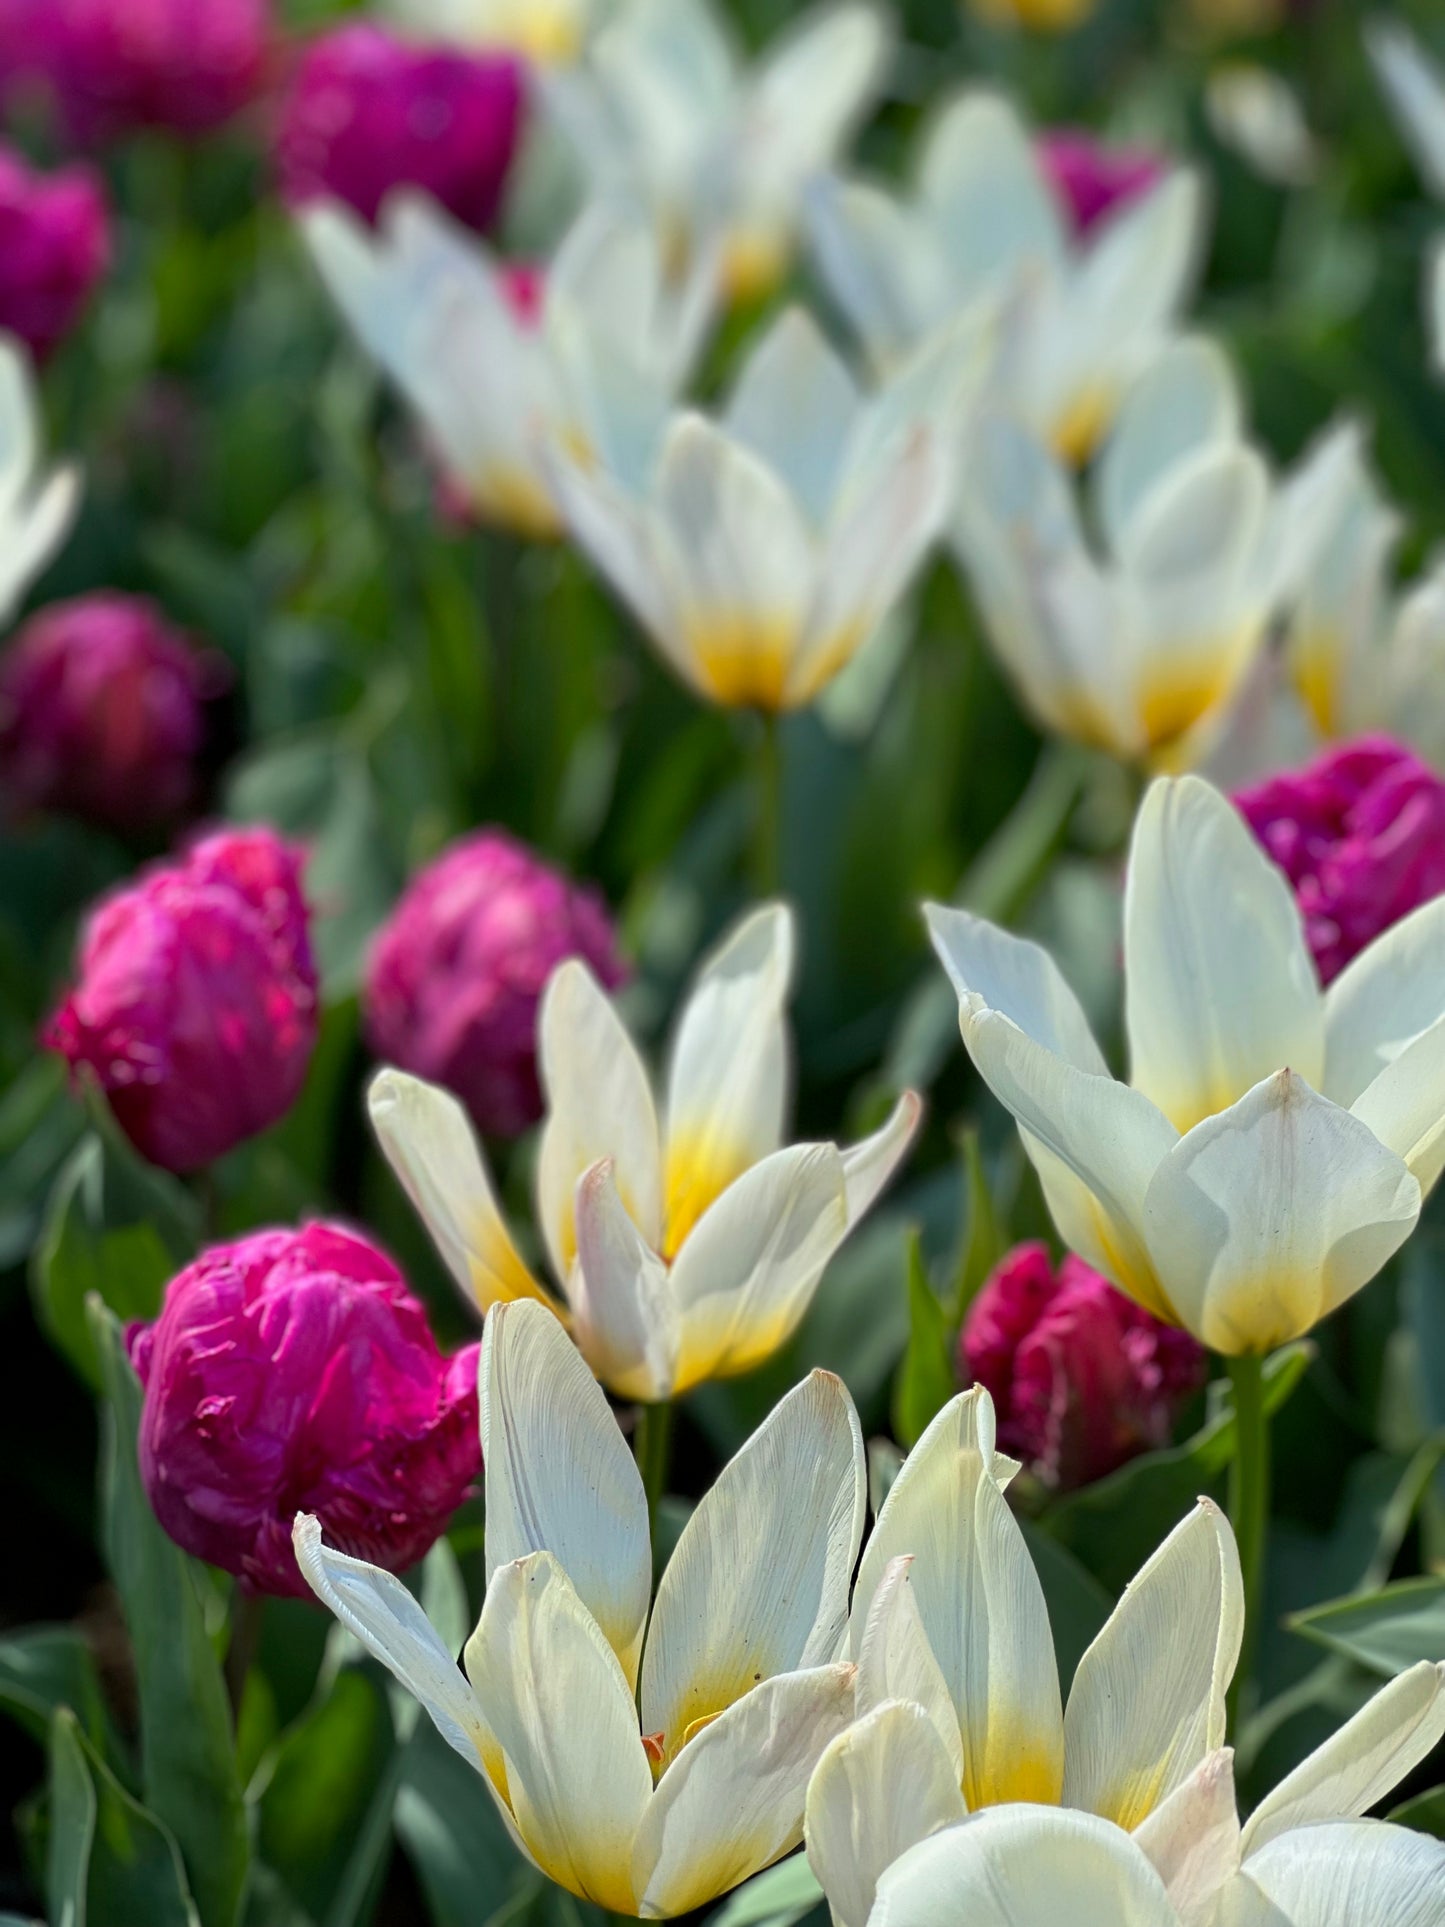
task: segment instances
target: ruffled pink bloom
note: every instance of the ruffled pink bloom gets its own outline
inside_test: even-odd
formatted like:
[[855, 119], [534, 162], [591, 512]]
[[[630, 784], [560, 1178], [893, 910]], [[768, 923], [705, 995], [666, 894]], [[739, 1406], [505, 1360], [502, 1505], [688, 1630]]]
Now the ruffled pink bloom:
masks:
[[456, 1092], [484, 1133], [512, 1137], [536, 1121], [543, 1109], [536, 1064], [536, 1015], [544, 987], [555, 968], [568, 957], [581, 957], [606, 987], [618, 985], [625, 973], [605, 906], [597, 893], [576, 886], [505, 834], [485, 829], [458, 841], [413, 880], [373, 945], [363, 997], [367, 1037], [377, 1057]]
[[43, 1041], [97, 1078], [122, 1129], [145, 1158], [177, 1173], [200, 1168], [281, 1119], [301, 1090], [317, 1034], [317, 982], [301, 881], [304, 853], [266, 828], [221, 831], [200, 841], [179, 861], [156, 866], [96, 906], [88, 919], [81, 948], [79, 981], [49, 1022]]
[[314, 41], [298, 63], [284, 108], [276, 149], [282, 195], [292, 207], [329, 197], [343, 200], [372, 223], [391, 190], [407, 185], [425, 191], [467, 226], [485, 231], [497, 215], [522, 130], [525, 101], [524, 71], [517, 59], [417, 46], [367, 22], [340, 27]]
[[1056, 1269], [1042, 1242], [1018, 1246], [1000, 1263], [971, 1307], [960, 1338], [960, 1374], [987, 1387], [996, 1405], [999, 1445], [1026, 1463], [1044, 1483], [1057, 1489], [1072, 1489], [1102, 1477], [1141, 1452], [1168, 1444], [1179, 1407], [1205, 1380], [1206, 1355], [1190, 1335], [1159, 1322], [1072, 1254]]
[[1237, 794], [1234, 799], [1263, 848], [1285, 872], [1293, 886], [1322, 983], [1327, 984], [1378, 935], [1420, 905], [1445, 892], [1445, 782], [1405, 747], [1385, 737], [1372, 737], [1328, 751], [1302, 770], [1279, 775]]
[[48, 809], [69, 812], [110, 828], [133, 829], [173, 821], [191, 804], [197, 788], [197, 762], [205, 736], [205, 704], [225, 683], [224, 663], [198, 650], [146, 599], [100, 592], [49, 606], [30, 620], [0, 658], [0, 793], [12, 810]]
[[22, 338], [38, 359], [44, 360], [74, 327], [111, 261], [111, 235], [107, 196], [98, 174], [81, 163], [46, 174], [34, 170], [12, 149], [0, 143], [0, 329]]
[[1131, 147], [1112, 148], [1080, 130], [1060, 129], [1039, 137], [1037, 151], [1046, 173], [1071, 220], [1076, 233], [1084, 235], [1112, 211], [1140, 197], [1163, 176], [1167, 163], [1158, 155], [1146, 149]]
[[390, 1259], [369, 1242], [338, 1226], [316, 1223], [299, 1230], [267, 1230], [207, 1251], [170, 1283], [159, 1320], [128, 1332], [131, 1357], [145, 1390], [139, 1441], [140, 1469], [153, 1509], [166, 1531], [185, 1551], [235, 1574], [248, 1592], [310, 1597], [292, 1551], [291, 1528], [298, 1510], [318, 1515], [329, 1544], [398, 1573], [419, 1561], [440, 1536], [480, 1470], [476, 1344], [448, 1359], [440, 1354], [421, 1306]]

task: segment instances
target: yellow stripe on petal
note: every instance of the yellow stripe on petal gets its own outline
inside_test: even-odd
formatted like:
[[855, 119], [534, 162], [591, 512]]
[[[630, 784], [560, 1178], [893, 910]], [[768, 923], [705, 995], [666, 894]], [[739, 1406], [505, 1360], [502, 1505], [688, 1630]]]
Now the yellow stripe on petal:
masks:
[[771, 618], [744, 613], [697, 616], [689, 625], [687, 643], [705, 692], [714, 700], [728, 707], [757, 707], [774, 713], [787, 707], [787, 683], [796, 641], [796, 625], [786, 617]]
[[[1058, 458], [1072, 468], [1081, 469], [1091, 458], [1109, 426], [1115, 410], [1116, 398], [1111, 391], [1095, 388], [1084, 390], [1074, 397], [1053, 425], [1049, 439]], [[1062, 12], [1057, 20], [1028, 21], [1028, 24], [1066, 25], [1083, 14], [1078, 9], [1072, 16]]]
[[668, 1144], [665, 1179], [665, 1227], [662, 1255], [671, 1262], [707, 1208], [754, 1162], [748, 1148], [719, 1135], [697, 1133]]
[[1040, 1745], [1034, 1725], [998, 1712], [990, 1706], [985, 1757], [980, 1761], [966, 1760], [962, 1790], [966, 1805], [971, 1812], [987, 1807], [1019, 1802], [1045, 1806], [1060, 1805], [1063, 1781], [1063, 1762], [1057, 1744]]
[[760, 302], [775, 291], [783, 278], [788, 266], [789, 250], [786, 238], [774, 232], [738, 227], [729, 232], [724, 243], [721, 276], [725, 297], [730, 306], [750, 306]]
[[1157, 759], [1165, 755], [1203, 719], [1229, 699], [1248, 661], [1256, 631], [1253, 624], [1216, 644], [1191, 648], [1185, 653], [1156, 656], [1145, 665], [1138, 693], [1139, 712], [1150, 754]]
[[496, 466], [473, 476], [469, 488], [477, 516], [529, 539], [550, 541], [560, 539], [564, 531], [563, 521], [549, 494], [537, 480], [523, 469]]
[[1334, 737], [1339, 727], [1339, 681], [1337, 670], [1341, 649], [1339, 636], [1322, 629], [1296, 640], [1291, 656], [1291, 669], [1298, 694], [1319, 731], [1327, 738]]

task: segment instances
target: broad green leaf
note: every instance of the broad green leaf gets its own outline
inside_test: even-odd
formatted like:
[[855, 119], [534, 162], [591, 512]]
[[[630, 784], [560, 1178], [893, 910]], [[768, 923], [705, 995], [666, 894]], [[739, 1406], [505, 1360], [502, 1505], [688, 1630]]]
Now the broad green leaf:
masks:
[[142, 1780], [147, 1804], [174, 1834], [180, 1846], [203, 1927], [232, 1927], [241, 1905], [249, 1852], [246, 1817], [234, 1759], [232, 1723], [220, 1665], [208, 1633], [193, 1564], [162, 1531], [150, 1508], [140, 1477], [135, 1449], [142, 1401], [139, 1384], [126, 1356], [119, 1322], [104, 1307], [92, 1300], [91, 1327], [100, 1360], [107, 1401], [102, 1509], [104, 1545], [133, 1644], [140, 1704]]
[[52, 1919], [78, 1927], [199, 1927], [178, 1849], [172, 1834], [121, 1786], [86, 1739], [70, 1710], [62, 1708], [54, 1715], [50, 1735], [51, 1826], [48, 1889]]
[[80, 1633], [67, 1626], [44, 1626], [18, 1631], [0, 1641], [0, 1704], [43, 1745], [48, 1738], [53, 1714], [62, 1706], [73, 1711], [85, 1735], [107, 1753], [116, 1745], [90, 1646]]
[[1398, 1806], [1386, 1817], [1396, 1824], [1445, 1840], [1445, 1784], [1420, 1794]]
[[804, 1853], [797, 1853], [744, 1883], [709, 1916], [709, 1927], [765, 1927], [790, 1927], [822, 1902], [823, 1892]]
[[952, 1311], [952, 1326], [960, 1330], [968, 1310], [1007, 1248], [1008, 1236], [997, 1215], [982, 1158], [979, 1133], [973, 1127], [963, 1134], [962, 1147], [965, 1211], [965, 1231]]
[[932, 1420], [957, 1390], [953, 1335], [946, 1312], [928, 1278], [917, 1231], [908, 1237], [907, 1290], [910, 1322], [908, 1343], [895, 1387], [893, 1406], [893, 1430], [900, 1443], [911, 1450]]
[[88, 1927], [88, 1900], [90, 1862], [97, 1825], [98, 1801], [88, 1767], [62, 1711], [56, 1714], [51, 1737], [49, 1784], [49, 1829], [46, 1888], [48, 1910], [53, 1927]]
[[1422, 1660], [1445, 1662], [1445, 1577], [1426, 1576], [1402, 1581], [1368, 1594], [1327, 1603], [1291, 1617], [1291, 1628], [1379, 1673], [1392, 1677]]

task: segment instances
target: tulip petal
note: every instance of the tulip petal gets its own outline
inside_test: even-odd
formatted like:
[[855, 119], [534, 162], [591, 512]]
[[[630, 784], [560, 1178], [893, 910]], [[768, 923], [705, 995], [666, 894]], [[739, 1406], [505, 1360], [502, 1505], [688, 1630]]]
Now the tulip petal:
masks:
[[1209, 1754], [1183, 1783], [1150, 1813], [1132, 1834], [1164, 1881], [1173, 1905], [1186, 1923], [1203, 1917], [1212, 1898], [1235, 1877], [1240, 1861], [1240, 1837], [1231, 1749], [1223, 1749]]
[[1063, 1783], [1064, 1747], [1062, 1711], [1052, 1638], [1043, 1592], [1021, 1532], [1001, 1492], [995, 1454], [995, 1411], [987, 1392], [978, 1387], [945, 1405], [907, 1459], [884, 1503], [859, 1569], [851, 1627], [854, 1656], [859, 1657], [871, 1604], [892, 1560], [911, 1553], [910, 1583], [923, 1629], [950, 1692], [963, 1743], [963, 1791], [970, 1810], [1005, 1801], [1057, 1802]]
[[1384, 1799], [1435, 1747], [1445, 1733], [1445, 1666], [1421, 1662], [1393, 1680], [1264, 1798], [1244, 1830], [1242, 1849], [1247, 1858], [1259, 1852], [1269, 1841], [1312, 1822], [1354, 1819]]
[[1226, 1727], [1225, 1694], [1238, 1660], [1244, 1624], [1244, 1596], [1237, 1549], [1228, 1521], [1210, 1501], [1202, 1500], [1194, 1513], [1175, 1529], [1132, 1581], [1109, 1620], [1079, 1663], [1065, 1717], [1064, 1804], [1099, 1814], [1131, 1832], [1185, 1782], [1207, 1756], [1222, 1747]]
[[1445, 897], [1425, 903], [1387, 929], [1347, 965], [1325, 992], [1326, 1066], [1323, 1090], [1334, 1101], [1348, 1108], [1401, 1053], [1406, 1046], [1445, 1015], [1445, 987], [1438, 962], [1445, 942]]
[[1445, 84], [1436, 65], [1425, 57], [1415, 36], [1402, 23], [1383, 17], [1370, 20], [1364, 33], [1367, 49], [1399, 130], [1427, 187], [1439, 197], [1445, 197]]
[[1225, 1354], [1262, 1353], [1305, 1333], [1370, 1280], [1408, 1236], [1420, 1214], [1420, 1187], [1399, 1159], [1354, 1117], [1324, 1099], [1290, 1071], [1282, 1071], [1262, 1082], [1230, 1109], [1196, 1127], [1163, 1159], [1147, 1191], [1145, 1215], [1150, 1249], [1181, 1321], [1208, 1347]]
[[578, 1256], [567, 1285], [576, 1341], [593, 1372], [618, 1397], [654, 1402], [670, 1398], [675, 1387], [681, 1338], [679, 1313], [667, 1266], [641, 1236], [615, 1188], [612, 1160], [605, 1160], [589, 1169], [579, 1181], [575, 1206]]
[[549, 981], [539, 1012], [539, 1067], [549, 1106], [539, 1151], [537, 1183], [539, 1219], [557, 1277], [567, 1278], [576, 1255], [575, 1188], [583, 1173], [605, 1157], [613, 1161], [615, 1183], [643, 1238], [657, 1248], [662, 1226], [659, 1134], [649, 1076], [617, 1011], [585, 964], [574, 958], [560, 965]]
[[709, 1378], [741, 1373], [769, 1358], [785, 1343], [808, 1308], [826, 1266], [849, 1230], [843, 1159], [833, 1145], [804, 1145], [776, 1152], [745, 1173], [711, 1205], [685, 1243], [672, 1270], [671, 1283], [682, 1320], [675, 1390], [681, 1392]]
[[368, 1092], [369, 1113], [380, 1147], [467, 1300], [484, 1313], [494, 1304], [531, 1298], [556, 1311], [553, 1301], [532, 1276], [516, 1249], [496, 1202], [483, 1155], [463, 1107], [450, 1093], [396, 1070], [385, 1069], [373, 1079]]
[[944, 319], [955, 307], [950, 271], [940, 236], [927, 219], [892, 195], [870, 184], [824, 176], [811, 184], [805, 204], [810, 248], [828, 289], [878, 366], [887, 368], [901, 359], [928, 328]]
[[1445, 1168], [1445, 1020], [1444, 1016], [1406, 1046], [1351, 1105], [1351, 1113], [1405, 1163], [1425, 1193], [1431, 1189]]
[[967, 93], [941, 114], [926, 144], [920, 172], [921, 198], [948, 250], [959, 304], [1026, 264], [1036, 270], [1061, 268], [1067, 252], [1060, 208], [1044, 177], [1030, 137], [1013, 105], [1005, 97], [980, 89]]
[[806, 309], [786, 308], [750, 354], [728, 406], [725, 427], [787, 482], [817, 526], [825, 524], [842, 467], [843, 451], [862, 401], [855, 382]]
[[651, 1591], [651, 1558], [647, 1504], [640, 1475], [600, 1386], [557, 1321], [531, 1305], [499, 1306], [489, 1315], [483, 1342], [479, 1388], [486, 1513], [486, 1574], [488, 1585], [498, 1569], [537, 1551], [552, 1553], [616, 1653], [630, 1684], [635, 1684]]
[[964, 1771], [962, 1738], [952, 1696], [922, 1624], [910, 1579], [912, 1555], [900, 1555], [889, 1562], [869, 1607], [858, 1653], [857, 1711], [860, 1718], [888, 1700], [906, 1702], [925, 1712], [937, 1731], [955, 1790], [962, 1787]]
[[805, 1826], [808, 1859], [829, 1901], [836, 1927], [867, 1927], [879, 1878], [905, 1851], [931, 1835], [967, 1818], [958, 1780], [933, 1723], [917, 1704], [891, 1699], [871, 1709], [826, 1749], [808, 1786]]
[[912, 1145], [922, 1116], [923, 1102], [918, 1093], [907, 1091], [902, 1094], [885, 1124], [868, 1138], [842, 1150], [841, 1154], [845, 1185], [848, 1221], [850, 1228], [861, 1220], [887, 1185]]
[[744, 152], [755, 154], [756, 172], [788, 190], [829, 166], [883, 80], [893, 37], [889, 18], [873, 4], [837, 4], [805, 15], [793, 27], [785, 28], [762, 56], [755, 71], [747, 113]]
[[676, 565], [665, 533], [650, 506], [637, 500], [606, 469], [554, 443], [543, 450], [548, 476], [572, 537], [649, 636], [672, 669], [703, 694], [693, 659], [681, 644], [681, 621]]
[[817, 1370], [786, 1397], [726, 1467], [690, 1517], [660, 1582], [643, 1666], [641, 1700], [644, 1731], [662, 1734], [666, 1760], [676, 1759], [696, 1721], [712, 1719], [770, 1677], [830, 1663], [839, 1655], [847, 1622], [849, 1585], [862, 1533], [866, 1499], [866, 1469], [859, 1421], [844, 1386], [834, 1375]]
[[1199, 335], [1172, 342], [1128, 389], [1099, 462], [1097, 485], [1100, 521], [1112, 549], [1118, 550], [1126, 529], [1150, 491], [1170, 466], [1209, 444], [1234, 439], [1242, 428], [1242, 404], [1230, 361], [1218, 344]]
[[822, 1752], [853, 1718], [853, 1667], [837, 1663], [765, 1679], [694, 1736], [664, 1773], [637, 1837], [633, 1876], [645, 1917], [669, 1917], [697, 1908], [769, 1865], [800, 1842], [808, 1781]]
[[985, 1008], [1008, 1019], [1037, 1044], [1087, 1074], [1106, 1077], [1109, 1069], [1082, 1009], [1051, 956], [1039, 945], [1018, 937], [966, 911], [929, 902], [923, 908], [933, 946], [959, 998], [970, 1015]]
[[1400, 1827], [1369, 1821], [1304, 1826], [1277, 1837], [1249, 1858], [1248, 1876], [1287, 1916], [1289, 1927], [1341, 1927], [1341, 1923], [1388, 1923], [1388, 1927], [1440, 1927], [1445, 1918], [1445, 1843]]
[[518, 1830], [541, 1871], [571, 1892], [618, 1913], [637, 1912], [630, 1875], [633, 1843], [652, 1796], [652, 1774], [641, 1741], [632, 1694], [615, 1653], [553, 1556], [542, 1551], [498, 1569], [487, 1591], [479, 1626], [466, 1647], [465, 1668], [505, 1760], [507, 1789]]
[[1160, 779], [1147, 792], [1136, 823], [1129, 861], [1125, 911], [1127, 1014], [1132, 1080], [1182, 1132], [1225, 1109], [1270, 1073], [1286, 1065], [1315, 1084], [1323, 1067], [1323, 1023], [1318, 989], [1298, 910], [1285, 877], [1259, 848], [1237, 810], [1218, 792], [1198, 778]]

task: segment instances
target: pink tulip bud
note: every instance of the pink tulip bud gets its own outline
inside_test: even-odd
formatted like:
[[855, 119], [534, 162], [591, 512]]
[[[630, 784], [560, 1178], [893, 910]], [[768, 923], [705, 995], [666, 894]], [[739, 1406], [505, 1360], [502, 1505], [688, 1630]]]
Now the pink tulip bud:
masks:
[[269, 1229], [206, 1251], [169, 1284], [159, 1320], [128, 1332], [129, 1352], [145, 1390], [139, 1442], [140, 1469], [153, 1509], [168, 1534], [187, 1551], [230, 1572], [251, 1592], [310, 1597], [292, 1552], [291, 1527], [298, 1510], [318, 1515], [329, 1544], [398, 1573], [420, 1560], [439, 1537], [480, 1469], [476, 1344], [447, 1360], [438, 1349], [421, 1306], [390, 1259], [373, 1245], [339, 1226], [315, 1222], [299, 1231]]
[[1158, 1321], [1072, 1254], [1056, 1270], [1042, 1242], [1017, 1246], [1000, 1263], [972, 1305], [960, 1337], [960, 1374], [987, 1387], [995, 1402], [1000, 1447], [1023, 1460], [1043, 1482], [1057, 1489], [1072, 1489], [1101, 1477], [1141, 1452], [1168, 1444], [1179, 1407], [1204, 1382], [1206, 1356], [1193, 1338]]
[[1423, 903], [1445, 892], [1445, 782], [1407, 749], [1383, 736], [1331, 749], [1301, 771], [1280, 774], [1236, 795], [1234, 799], [1263, 848], [1285, 872], [1293, 886], [1322, 983], [1327, 984], [1382, 932]]
[[0, 792], [13, 810], [63, 810], [112, 828], [135, 829], [175, 820], [194, 799], [197, 762], [205, 734], [204, 704], [224, 686], [225, 664], [197, 650], [148, 600], [101, 592], [47, 607], [30, 620], [0, 658]]
[[1046, 172], [1078, 235], [1086, 234], [1112, 211], [1140, 197], [1164, 175], [1166, 163], [1159, 155], [1141, 147], [1109, 147], [1083, 131], [1060, 129], [1041, 136], [1035, 148]]
[[107, 199], [101, 179], [86, 165], [71, 165], [48, 175], [31, 169], [16, 151], [0, 143], [0, 328], [21, 338], [41, 361], [71, 332], [111, 261], [111, 236]]
[[536, 1067], [536, 1023], [540, 997], [553, 970], [568, 957], [581, 956], [608, 988], [617, 985], [625, 975], [605, 906], [595, 891], [579, 888], [500, 831], [484, 830], [458, 841], [413, 880], [373, 945], [363, 999], [368, 1038], [376, 1056], [456, 1092], [485, 1134], [515, 1136], [540, 1117], [542, 1106]]
[[81, 945], [80, 979], [50, 1021], [43, 1041], [97, 1078], [122, 1129], [145, 1158], [176, 1173], [199, 1169], [282, 1118], [300, 1091], [317, 1035], [317, 980], [301, 883], [304, 853], [265, 827], [218, 832], [200, 841], [179, 861], [156, 866], [93, 908]]
[[322, 198], [339, 198], [372, 223], [391, 190], [408, 185], [425, 191], [467, 226], [485, 231], [497, 215], [522, 129], [525, 100], [524, 70], [512, 56], [484, 56], [411, 44], [368, 22], [340, 27], [314, 41], [299, 62], [287, 98], [276, 148], [282, 195], [294, 207]]

